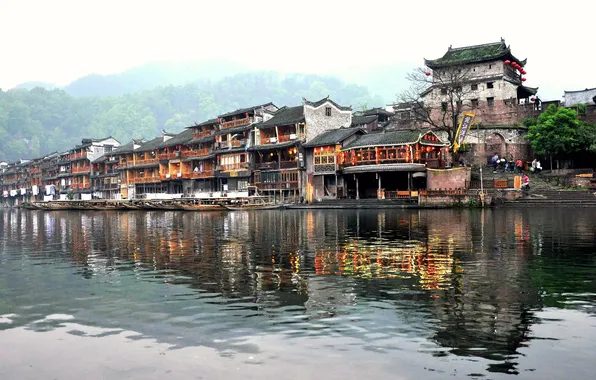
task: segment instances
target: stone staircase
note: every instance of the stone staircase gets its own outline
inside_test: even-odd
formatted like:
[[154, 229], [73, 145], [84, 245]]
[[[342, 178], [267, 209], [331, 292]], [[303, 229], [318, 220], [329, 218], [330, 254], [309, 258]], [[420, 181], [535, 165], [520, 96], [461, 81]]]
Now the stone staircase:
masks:
[[503, 205], [509, 207], [519, 207], [523, 206], [527, 207], [536, 206], [562, 206], [585, 207], [596, 207], [596, 192], [593, 190], [575, 190], [565, 189], [548, 183], [540, 178], [540, 176], [534, 175], [530, 177], [530, 183], [531, 189], [519, 199], [511, 201], [504, 201]]

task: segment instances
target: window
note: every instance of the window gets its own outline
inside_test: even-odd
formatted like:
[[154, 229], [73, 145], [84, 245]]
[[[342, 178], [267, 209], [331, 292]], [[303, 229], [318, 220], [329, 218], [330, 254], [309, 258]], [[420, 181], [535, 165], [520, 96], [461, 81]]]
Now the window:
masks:
[[471, 90], [474, 91], [478, 90], [478, 84], [472, 84], [471, 86]]
[[471, 99], [471, 103], [472, 107], [474, 107], [475, 108], [479, 106], [479, 99]]
[[447, 95], [447, 89], [445, 88], [441, 88], [441, 95]]
[[331, 107], [326, 107], [325, 110], [325, 115], [327, 116], [331, 116]]
[[487, 100], [488, 107], [492, 108], [494, 105], [494, 97], [488, 97]]
[[442, 102], [441, 105], [442, 111], [445, 112], [446, 112], [448, 107], [448, 103], [446, 102]]
[[494, 88], [494, 82], [487, 82], [487, 89], [491, 89]]

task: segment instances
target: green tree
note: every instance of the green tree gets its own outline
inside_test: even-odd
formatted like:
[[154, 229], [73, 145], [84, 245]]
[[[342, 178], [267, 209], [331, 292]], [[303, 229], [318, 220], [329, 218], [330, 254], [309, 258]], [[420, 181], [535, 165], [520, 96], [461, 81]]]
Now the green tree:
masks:
[[578, 151], [590, 144], [587, 138], [583, 138], [581, 134], [589, 132], [586, 126], [577, 116], [577, 112], [573, 109], [558, 107], [551, 105], [537, 119], [526, 121], [526, 125], [530, 123], [526, 137], [535, 153], [539, 155], [549, 156], [551, 161], [551, 169], [553, 156], [564, 156]]

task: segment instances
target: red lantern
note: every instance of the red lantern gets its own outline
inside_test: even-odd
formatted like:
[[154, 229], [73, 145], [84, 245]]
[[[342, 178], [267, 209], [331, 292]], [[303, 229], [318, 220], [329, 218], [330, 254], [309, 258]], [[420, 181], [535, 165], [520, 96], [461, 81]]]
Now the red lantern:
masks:
[[248, 117], [250, 115], [247, 113], [245, 113], [245, 117]]
[[526, 78], [524, 78], [520, 79], [524, 82], [526, 81]]
[[507, 65], [510, 65], [511, 63], [511, 61], [510, 60], [506, 60], [503, 62]]
[[533, 102], [536, 100], [535, 96], [534, 98], [533, 96], [530, 100]]
[[427, 76], [430, 76], [431, 74], [431, 73], [427, 71], [426, 73], [425, 71], [425, 75]]
[[219, 117], [217, 120], [217, 123], [221, 123], [221, 119]]

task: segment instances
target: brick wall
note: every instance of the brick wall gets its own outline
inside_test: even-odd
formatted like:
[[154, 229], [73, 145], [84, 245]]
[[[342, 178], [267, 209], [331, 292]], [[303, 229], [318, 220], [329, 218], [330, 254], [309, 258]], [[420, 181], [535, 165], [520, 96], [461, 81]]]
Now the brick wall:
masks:
[[461, 189], [466, 188], [466, 183], [471, 180], [471, 168], [467, 167], [461, 167], [463, 168], [443, 169], [427, 169], [427, 190], [440, 189]]

